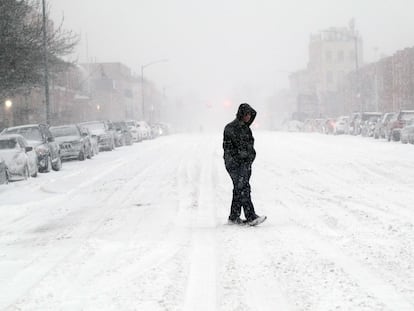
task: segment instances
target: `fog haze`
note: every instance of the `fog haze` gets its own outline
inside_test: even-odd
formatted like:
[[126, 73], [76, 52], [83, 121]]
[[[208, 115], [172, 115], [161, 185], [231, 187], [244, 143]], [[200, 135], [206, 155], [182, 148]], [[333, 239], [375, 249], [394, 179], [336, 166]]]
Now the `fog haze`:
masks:
[[233, 0], [221, 1], [217, 0], [203, 1], [181, 0], [168, 1], [156, 0], [104, 0], [54, 0], [50, 4], [53, 20], [59, 20], [64, 16], [64, 26], [81, 34], [81, 42], [75, 56], [79, 61], [94, 60], [101, 62], [123, 62], [139, 75], [141, 65], [160, 59], [169, 59], [168, 63], [157, 64], [145, 70], [145, 77], [153, 81], [171, 97], [196, 97], [201, 102], [237, 101], [260, 101], [288, 85], [288, 73], [306, 67], [310, 34], [329, 27], [347, 27], [351, 18], [355, 18], [357, 29], [364, 40], [364, 62], [377, 60], [381, 55], [389, 55], [398, 50], [413, 44], [414, 21], [411, 15], [414, 5], [412, 1], [399, 0], [395, 1], [356, 0], [338, 1], [325, 0], [303, 1], [281, 1], [263, 0], [259, 1]]

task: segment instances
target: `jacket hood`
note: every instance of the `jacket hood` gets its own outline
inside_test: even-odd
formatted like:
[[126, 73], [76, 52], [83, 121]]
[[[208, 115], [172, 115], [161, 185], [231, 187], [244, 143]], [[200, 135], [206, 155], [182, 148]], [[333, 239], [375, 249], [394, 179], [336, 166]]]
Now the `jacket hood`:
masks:
[[251, 115], [251, 117], [248, 123], [245, 123], [249, 126], [252, 124], [255, 118], [257, 113], [250, 105], [246, 103], [241, 103], [238, 109], [237, 115], [236, 115], [238, 120], [241, 121], [246, 114], [250, 113]]

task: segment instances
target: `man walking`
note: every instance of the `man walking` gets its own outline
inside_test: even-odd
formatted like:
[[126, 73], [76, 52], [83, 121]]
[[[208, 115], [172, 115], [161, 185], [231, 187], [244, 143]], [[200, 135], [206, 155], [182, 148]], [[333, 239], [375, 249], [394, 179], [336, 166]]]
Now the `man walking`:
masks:
[[[236, 117], [231, 123], [227, 124], [224, 130], [224, 134], [223, 145], [225, 166], [233, 182], [233, 196], [230, 215], [228, 219], [228, 224], [247, 224], [253, 226], [257, 225], [266, 220], [266, 216], [260, 216], [256, 215], [250, 194], [251, 191], [249, 182], [251, 174], [251, 167], [256, 155], [254, 147], [254, 140], [250, 126], [253, 122], [256, 116], [256, 112], [251, 106], [246, 103], [242, 103], [239, 107]], [[240, 218], [242, 206], [246, 220]]]

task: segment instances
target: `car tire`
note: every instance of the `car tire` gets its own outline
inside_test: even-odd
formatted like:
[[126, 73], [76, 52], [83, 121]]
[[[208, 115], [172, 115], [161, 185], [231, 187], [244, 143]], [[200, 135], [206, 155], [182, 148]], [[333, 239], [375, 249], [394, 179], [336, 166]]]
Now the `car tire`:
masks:
[[34, 171], [33, 175], [30, 176], [36, 178], [38, 175], [38, 168], [36, 165], [35, 169], [35, 173]]
[[30, 177], [30, 172], [28, 167], [27, 164], [24, 168], [24, 180], [28, 180]]
[[55, 171], [59, 171], [61, 169], [62, 165], [61, 159], [59, 155], [58, 158], [58, 159], [55, 165], [52, 165], [53, 170]]
[[90, 159], [94, 156], [93, 152], [92, 147], [90, 147], [88, 151], [87, 159]]
[[8, 175], [7, 168], [6, 168], [3, 173], [5, 175], [1, 177], [3, 178], [0, 178], [0, 180], [3, 180], [4, 181], [3, 184], [7, 184], [9, 183], [9, 179]]
[[47, 158], [46, 163], [47, 163], [45, 168], [41, 170], [43, 171], [41, 172], [48, 173], [50, 172], [52, 168], [52, 164], [50, 155], [48, 155]]
[[85, 159], [85, 151], [86, 150], [82, 149], [79, 154], [78, 159], [80, 161], [84, 161]]

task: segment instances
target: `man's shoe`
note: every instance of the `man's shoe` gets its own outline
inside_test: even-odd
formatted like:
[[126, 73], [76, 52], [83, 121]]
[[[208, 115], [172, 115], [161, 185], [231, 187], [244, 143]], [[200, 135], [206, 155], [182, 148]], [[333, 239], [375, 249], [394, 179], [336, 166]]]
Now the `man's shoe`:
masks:
[[239, 218], [234, 219], [230, 219], [229, 217], [228, 221], [228, 224], [231, 225], [245, 225], [245, 221], [244, 221], [238, 217]]
[[251, 226], [255, 226], [260, 224], [264, 222], [267, 218], [266, 216], [258, 216], [256, 217], [251, 220], [247, 221], [247, 224]]

